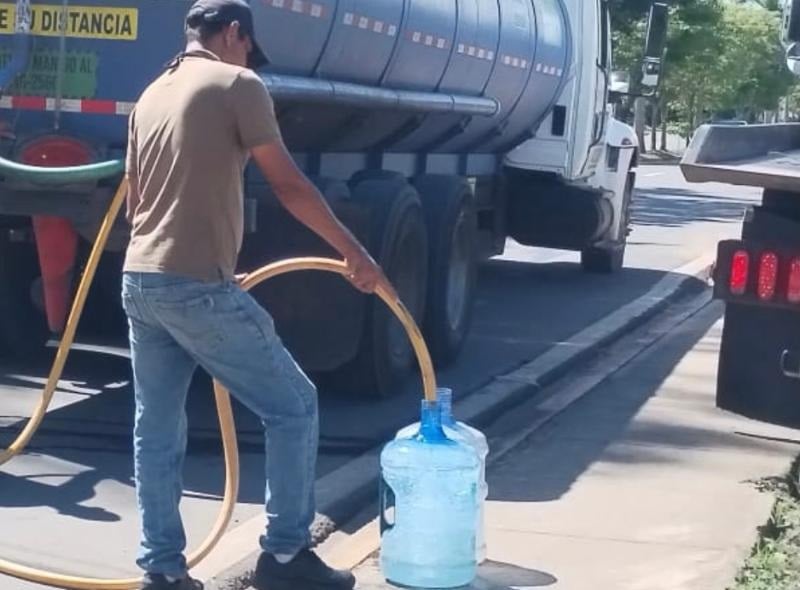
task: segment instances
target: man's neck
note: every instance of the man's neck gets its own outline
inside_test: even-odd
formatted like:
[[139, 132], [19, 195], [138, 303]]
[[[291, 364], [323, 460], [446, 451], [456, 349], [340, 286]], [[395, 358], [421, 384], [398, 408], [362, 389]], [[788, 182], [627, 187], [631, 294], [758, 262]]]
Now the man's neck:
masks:
[[187, 43], [185, 50], [186, 53], [201, 52], [205, 52], [211, 54], [218, 59], [221, 59], [218, 53], [217, 53], [210, 48], [204, 45], [198, 41], [191, 41]]

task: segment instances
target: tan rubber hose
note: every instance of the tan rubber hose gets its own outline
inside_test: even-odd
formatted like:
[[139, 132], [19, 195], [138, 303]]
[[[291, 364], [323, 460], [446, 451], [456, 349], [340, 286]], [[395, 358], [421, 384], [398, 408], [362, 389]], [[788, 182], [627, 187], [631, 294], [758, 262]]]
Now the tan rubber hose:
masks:
[[[127, 182], [123, 181], [116, 192], [99, 232], [80, 282], [58, 350], [39, 404], [23, 430], [7, 449], [0, 452], [0, 466], [24, 450], [41, 424], [51, 402], [66, 363], [97, 267], [113, 226], [127, 194]], [[225, 485], [222, 506], [212, 530], [200, 546], [187, 559], [189, 567], [194, 567], [208, 555], [220, 540], [228, 526], [238, 497], [239, 475], [239, 459], [235, 426], [229, 392], [215, 380], [214, 389], [222, 438], [225, 466]], [[0, 573], [50, 586], [79, 590], [136, 590], [141, 582], [140, 578], [120, 579], [107, 579], [72, 576], [35, 568], [0, 559]], [[414, 319], [392, 291], [380, 287], [376, 293], [393, 311], [407, 331], [420, 365], [426, 399], [434, 401], [436, 397], [436, 379], [429, 351]], [[344, 262], [323, 258], [303, 258], [283, 261], [268, 265], [242, 279], [242, 287], [248, 290], [269, 279], [283, 274], [304, 270], [318, 270], [348, 275], [348, 268]]]

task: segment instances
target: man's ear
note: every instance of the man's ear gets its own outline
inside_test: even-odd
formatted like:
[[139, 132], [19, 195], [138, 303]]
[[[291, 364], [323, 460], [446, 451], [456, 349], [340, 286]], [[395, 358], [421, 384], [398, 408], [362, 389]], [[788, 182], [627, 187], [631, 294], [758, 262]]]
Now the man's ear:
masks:
[[239, 21], [234, 21], [225, 29], [225, 40], [226, 46], [230, 46], [234, 43], [239, 40], [240, 25]]

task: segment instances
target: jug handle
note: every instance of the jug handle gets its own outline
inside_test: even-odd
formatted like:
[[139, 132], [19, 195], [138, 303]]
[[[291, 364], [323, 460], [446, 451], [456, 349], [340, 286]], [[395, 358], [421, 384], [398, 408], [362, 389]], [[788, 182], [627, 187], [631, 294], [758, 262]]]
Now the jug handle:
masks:
[[396, 506], [396, 497], [394, 492], [384, 478], [382, 476], [379, 483], [380, 521], [380, 534], [382, 535], [386, 532], [394, 528], [394, 523], [390, 523], [386, 517], [387, 510]]

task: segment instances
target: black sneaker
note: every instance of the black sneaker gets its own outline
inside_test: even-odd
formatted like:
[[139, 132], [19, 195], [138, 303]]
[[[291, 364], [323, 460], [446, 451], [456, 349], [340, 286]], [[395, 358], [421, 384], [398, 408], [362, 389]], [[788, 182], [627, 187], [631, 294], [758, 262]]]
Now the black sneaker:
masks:
[[144, 575], [141, 590], [203, 590], [204, 586], [201, 582], [188, 576], [173, 582], [169, 582], [165, 576], [160, 574], [148, 574]]
[[326, 565], [314, 552], [307, 549], [297, 554], [293, 560], [286, 564], [282, 564], [276, 560], [274, 556], [265, 552], [260, 555], [254, 575], [253, 585], [256, 590], [353, 590], [356, 580], [352, 573], [345, 571], [335, 570]]

